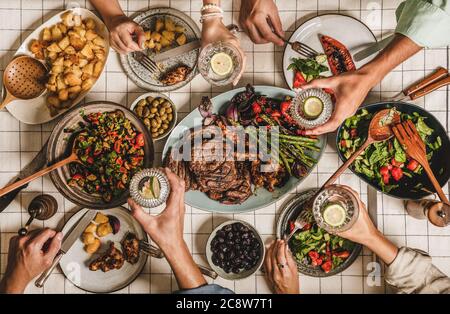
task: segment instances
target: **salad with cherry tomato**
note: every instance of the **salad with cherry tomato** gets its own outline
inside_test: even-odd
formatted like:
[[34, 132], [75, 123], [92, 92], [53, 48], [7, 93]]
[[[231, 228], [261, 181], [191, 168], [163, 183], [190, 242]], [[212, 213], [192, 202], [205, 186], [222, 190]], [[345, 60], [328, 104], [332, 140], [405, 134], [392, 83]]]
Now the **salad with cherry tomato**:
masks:
[[[378, 185], [382, 191], [389, 193], [390, 191], [399, 187], [402, 181], [422, 173], [423, 169], [421, 165], [415, 160], [409, 157], [395, 137], [386, 141], [375, 143], [369, 146], [361, 155], [357, 157], [351, 167], [358, 173], [362, 174], [370, 181]], [[367, 136], [368, 126], [372, 118], [373, 114], [369, 113], [366, 109], [362, 109], [359, 113], [345, 120], [344, 124], [340, 131], [338, 143], [338, 149], [342, 152], [344, 157], [348, 159], [365, 141]], [[421, 116], [417, 113], [412, 114], [400, 113], [401, 121], [411, 120], [415, 125], [426, 146], [428, 161], [432, 158], [434, 151], [437, 151], [442, 145], [442, 139], [438, 136], [435, 138], [434, 130], [426, 124], [426, 118]], [[390, 110], [398, 110], [394, 108]]]
[[71, 177], [68, 181], [68, 185], [80, 187], [87, 193], [100, 195], [105, 202], [109, 202], [115, 197], [120, 195], [127, 190], [132, 176], [142, 169], [144, 156], [144, 135], [138, 132], [129, 119], [124, 116], [123, 111], [103, 112], [87, 114], [81, 113], [84, 122], [80, 123], [78, 130], [66, 130], [66, 132], [76, 132], [75, 145], [75, 151], [81, 163], [71, 163], [69, 166]]
[[[311, 223], [306, 225], [293, 236], [289, 242], [290, 249], [298, 263], [318, 268], [327, 273], [341, 265], [349, 257], [355, 246], [353, 242], [327, 232], [323, 229], [318, 227], [316, 223]], [[290, 230], [293, 230], [294, 226], [293, 220], [290, 224]]]

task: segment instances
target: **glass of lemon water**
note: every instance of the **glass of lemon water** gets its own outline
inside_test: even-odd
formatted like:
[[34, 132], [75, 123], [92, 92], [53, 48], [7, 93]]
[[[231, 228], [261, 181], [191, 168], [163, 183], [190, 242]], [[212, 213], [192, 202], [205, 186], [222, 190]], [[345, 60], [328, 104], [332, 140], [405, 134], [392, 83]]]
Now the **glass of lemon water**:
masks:
[[198, 66], [199, 64], [199, 70], [203, 77], [210, 83], [214, 85], [220, 86], [229, 84], [233, 82], [241, 71], [243, 62], [242, 57], [238, 50], [233, 45], [223, 42], [216, 42], [218, 43], [213, 43], [206, 46], [200, 51]]
[[357, 219], [359, 214], [359, 202], [358, 200], [348, 187], [340, 185], [332, 185], [325, 188], [317, 194], [313, 202], [313, 214], [318, 226], [331, 233], [341, 232], [350, 229]]

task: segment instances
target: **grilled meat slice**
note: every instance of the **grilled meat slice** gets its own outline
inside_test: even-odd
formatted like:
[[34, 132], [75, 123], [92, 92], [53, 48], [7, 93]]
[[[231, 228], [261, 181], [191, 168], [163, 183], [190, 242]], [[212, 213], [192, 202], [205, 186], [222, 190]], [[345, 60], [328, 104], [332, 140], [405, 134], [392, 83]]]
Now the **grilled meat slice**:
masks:
[[139, 241], [134, 233], [127, 233], [126, 237], [125, 237], [121, 243], [123, 252], [125, 257], [125, 260], [131, 264], [136, 264], [139, 260], [140, 256], [139, 245]]
[[160, 80], [162, 84], [169, 85], [174, 85], [185, 80], [188, 74], [190, 73], [191, 69], [188, 67], [184, 65], [180, 65], [175, 68], [170, 70], [162, 76]]
[[120, 269], [124, 264], [125, 259], [121, 251], [114, 246], [114, 243], [111, 242], [109, 247], [105, 254], [96, 259], [90, 263], [89, 268], [92, 271], [102, 270], [103, 272], [107, 272], [114, 269]]

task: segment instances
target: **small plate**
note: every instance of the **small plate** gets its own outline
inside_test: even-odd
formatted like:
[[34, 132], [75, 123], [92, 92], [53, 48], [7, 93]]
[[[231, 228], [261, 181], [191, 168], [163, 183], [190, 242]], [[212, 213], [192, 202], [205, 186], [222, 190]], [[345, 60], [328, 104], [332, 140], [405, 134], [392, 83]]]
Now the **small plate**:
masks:
[[[278, 219], [276, 229], [276, 234], [278, 238], [283, 239], [287, 233], [290, 226], [289, 222], [296, 219], [303, 209], [303, 204], [311, 198], [316, 193], [317, 189], [308, 189], [295, 195], [286, 201], [281, 208], [281, 213]], [[298, 271], [303, 274], [314, 277], [329, 277], [340, 273], [350, 266], [356, 259], [359, 255], [362, 249], [362, 245], [354, 243], [356, 244], [349, 256], [341, 265], [327, 273], [324, 272], [319, 266], [315, 267], [297, 262]]]
[[[289, 39], [290, 42], [298, 41], [307, 45], [319, 52], [323, 51], [318, 35], [321, 34], [330, 36], [336, 39], [346, 46], [352, 55], [371, 44], [376, 42], [376, 37], [368, 27], [360, 21], [352, 17], [338, 14], [325, 14], [313, 18], [305, 22], [296, 29]], [[293, 84], [294, 74], [292, 70], [286, 70], [291, 62], [291, 58], [297, 58], [302, 57], [297, 52], [293, 51], [290, 45], [286, 45], [283, 56], [283, 71], [285, 80], [288, 86], [293, 90]], [[358, 69], [377, 55], [375, 54], [359, 62], [354, 63]], [[322, 74], [325, 76], [331, 76], [331, 72], [329, 71]]]
[[[152, 91], [165, 92], [179, 89], [191, 81], [198, 74], [197, 61], [200, 50], [196, 49], [189, 52], [162, 62], [158, 64], [162, 72], [175, 66], [183, 64], [191, 68], [191, 72], [187, 76], [185, 80], [173, 85], [163, 85], [156, 76], [152, 74], [134, 59], [132, 54], [120, 55], [120, 61], [125, 72], [132, 81], [141, 88]], [[200, 38], [201, 33], [199, 28], [195, 22], [187, 15], [182, 12], [172, 8], [152, 8], [133, 17], [133, 20], [140, 25], [146, 30], [151, 29], [157, 18], [168, 16], [177, 24], [182, 25], [186, 30], [187, 43]], [[174, 47], [172, 46], [161, 49], [161, 53]], [[154, 53], [148, 53], [150, 58]]]
[[[40, 96], [31, 100], [15, 100], [6, 106], [7, 110], [17, 119], [22, 122], [28, 124], [41, 124], [46, 123], [56, 118], [69, 110], [82, 100], [90, 90], [87, 90], [74, 99], [70, 108], [59, 110], [57, 115], [51, 116], [46, 104], [47, 90]], [[77, 7], [58, 13], [37, 28], [26, 38], [18, 49], [14, 56], [23, 55], [28, 55], [33, 56], [29, 49], [30, 44], [33, 39], [38, 39], [43, 29], [58, 23], [61, 22], [61, 16], [67, 12], [70, 11], [82, 16], [83, 19], [87, 18], [91, 18], [97, 23], [97, 32], [104, 38], [106, 45], [105, 50], [106, 52], [104, 65], [106, 65], [109, 53], [109, 33], [105, 25], [94, 13], [89, 10]], [[97, 79], [91, 89], [95, 86], [99, 79]], [[103, 65], [102, 74], [105, 67]]]
[[165, 99], [171, 104], [172, 108], [173, 119], [165, 133], [157, 137], [151, 139], [154, 141], [160, 140], [168, 136], [172, 131], [176, 125], [178, 116], [177, 115], [177, 108], [173, 102], [170, 98], [163, 94], [149, 92], [151, 93], [145, 93], [140, 96], [131, 104], [130, 109], [130, 110], [134, 112], [134, 109], [139, 101], [148, 97], [156, 98], [160, 97]]
[[[221, 277], [225, 279], [232, 280], [237, 280], [246, 278], [250, 276], [260, 269], [264, 261], [265, 252], [265, 248], [264, 243], [260, 235], [254, 227], [246, 222], [238, 220], [230, 220], [221, 224], [214, 229], [210, 235], [207, 242], [205, 251], [206, 253], [207, 260], [211, 268]], [[250, 229], [254, 233], [260, 244], [262, 252], [261, 257], [256, 266], [249, 270], [241, 272], [237, 274], [231, 272], [227, 273], [221, 268], [215, 265], [212, 261], [212, 252], [210, 246], [211, 246], [211, 242], [216, 235], [217, 231], [218, 231], [227, 225], [233, 224], [235, 223], [240, 223], [244, 225]]]
[[[88, 270], [89, 263], [98, 257], [106, 251], [110, 242], [114, 242], [116, 248], [123, 252], [120, 243], [128, 232], [134, 233], [139, 240], [148, 240], [147, 235], [138, 222], [132, 217], [127, 209], [123, 207], [118, 207], [100, 211], [105, 215], [112, 215], [118, 218], [121, 224], [119, 232], [115, 235], [111, 234], [100, 239], [102, 244], [99, 250], [94, 254], [88, 254], [84, 249], [84, 245], [80, 237], [63, 257], [60, 262], [61, 269], [66, 278], [79, 288], [86, 291], [96, 293], [110, 293], [121, 289], [127, 286], [133, 282], [141, 272], [145, 265], [147, 260], [147, 255], [140, 253], [140, 257], [137, 263], [133, 265], [125, 261], [124, 265], [119, 269], [110, 271], [105, 273], [100, 270], [94, 271]], [[62, 230], [65, 235], [80, 219], [89, 209], [84, 208], [77, 212], [67, 221]]]

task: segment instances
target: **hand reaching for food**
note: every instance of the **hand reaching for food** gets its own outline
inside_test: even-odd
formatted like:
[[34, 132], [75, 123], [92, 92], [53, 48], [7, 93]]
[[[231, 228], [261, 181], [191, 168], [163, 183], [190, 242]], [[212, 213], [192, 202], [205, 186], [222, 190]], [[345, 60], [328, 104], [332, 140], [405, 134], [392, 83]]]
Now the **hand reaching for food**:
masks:
[[266, 276], [272, 286], [275, 293], [280, 294], [299, 294], [299, 279], [297, 269], [297, 265], [293, 258], [288, 246], [284, 240], [276, 240], [271, 244], [266, 253], [264, 265]]
[[50, 229], [34, 230], [25, 236], [15, 236], [10, 241], [8, 258], [8, 262], [5, 275], [0, 283], [0, 293], [22, 293], [30, 281], [48, 268], [52, 263], [61, 246], [63, 234]]
[[112, 17], [107, 23], [107, 26], [109, 30], [110, 34], [110, 44], [115, 50], [121, 54], [126, 54], [130, 52], [137, 51], [144, 49], [144, 44], [146, 39], [144, 31], [141, 26], [136, 23], [129, 18], [125, 15]]
[[280, 38], [284, 38], [284, 33], [282, 29], [282, 25], [277, 7], [273, 0], [248, 0], [242, 2], [240, 10], [239, 20], [241, 25], [253, 42], [257, 44], [263, 44], [271, 42], [279, 46], [284, 46], [284, 41]]

